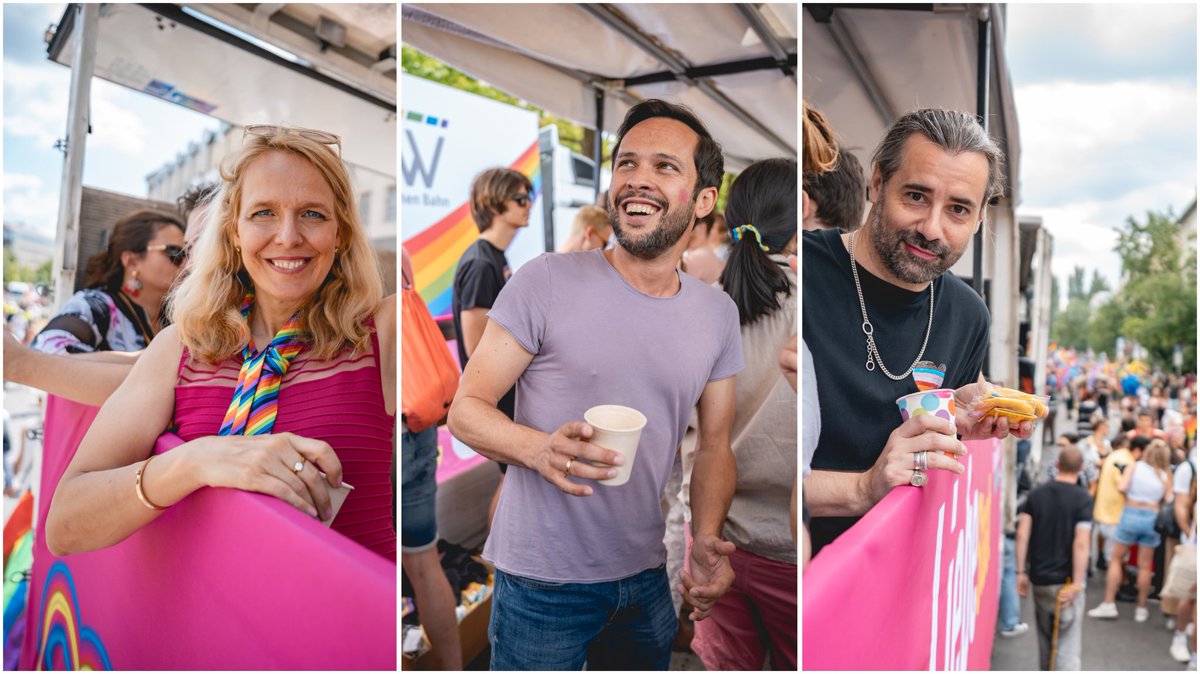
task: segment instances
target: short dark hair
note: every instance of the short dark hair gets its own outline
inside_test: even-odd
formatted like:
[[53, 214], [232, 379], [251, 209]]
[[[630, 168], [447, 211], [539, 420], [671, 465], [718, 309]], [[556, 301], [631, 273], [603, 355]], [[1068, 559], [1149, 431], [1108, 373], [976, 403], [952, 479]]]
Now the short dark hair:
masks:
[[1077, 473], [1082, 469], [1083, 463], [1083, 458], [1082, 451], [1077, 447], [1073, 445], [1064, 448], [1058, 453], [1057, 462], [1060, 472], [1067, 473]]
[[483, 171], [472, 181], [470, 200], [470, 210], [473, 219], [480, 233], [490, 228], [493, 219], [505, 210], [507, 201], [512, 198], [518, 188], [524, 187], [532, 200], [532, 182], [523, 174], [510, 168], [498, 167]]
[[1154, 438], [1140, 435], [1130, 439], [1130, 447], [1131, 451], [1143, 451], [1150, 445]]
[[1079, 435], [1071, 432], [1067, 432], [1060, 435], [1060, 439], [1065, 439], [1073, 445], [1078, 443], [1079, 439]]
[[848, 232], [853, 231], [862, 224], [865, 207], [865, 180], [861, 165], [855, 155], [839, 147], [838, 158], [833, 170], [824, 173], [808, 172], [803, 173], [803, 190], [817, 203], [817, 216], [825, 225], [834, 226]]
[[1141, 417], [1145, 416], [1152, 417], [1154, 416], [1152, 412], [1149, 408], [1145, 407], [1139, 407], [1136, 413], [1136, 417]]
[[687, 107], [657, 99], [648, 99], [640, 102], [629, 109], [618, 131], [618, 137], [612, 153], [615, 165], [624, 136], [636, 125], [649, 119], [662, 117], [678, 121], [686, 125], [698, 134], [699, 138], [693, 156], [694, 165], [697, 171], [697, 180], [693, 192], [693, 198], [703, 189], [709, 187], [720, 189], [724, 173], [724, 161], [721, 147], [694, 113]]
[[176, 200], [183, 220], [186, 222], [192, 212], [199, 206], [208, 202], [211, 197], [216, 193], [219, 186], [216, 182], [209, 182], [196, 185], [189, 188]]

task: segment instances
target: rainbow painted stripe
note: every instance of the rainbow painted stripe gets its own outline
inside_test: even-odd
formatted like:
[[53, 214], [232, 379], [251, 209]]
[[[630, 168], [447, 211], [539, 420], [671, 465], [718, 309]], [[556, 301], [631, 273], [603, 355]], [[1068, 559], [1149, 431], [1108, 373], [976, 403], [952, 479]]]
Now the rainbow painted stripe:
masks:
[[[452, 283], [457, 264], [463, 253], [478, 237], [478, 230], [470, 214], [469, 202], [464, 202], [444, 218], [405, 241], [415, 269], [415, 286], [434, 317], [443, 316], [451, 312]], [[541, 170], [538, 144], [536, 140], [509, 167], [528, 177], [533, 185], [533, 195], [535, 203], [541, 192]]]
[[74, 582], [68, 566], [62, 561], [56, 561], [49, 570], [43, 591], [41, 610], [43, 622], [38, 645], [36, 670], [76, 670], [109, 671], [113, 668], [102, 641], [93, 629], [83, 626]]
[[[254, 435], [271, 433], [278, 413], [278, 394], [282, 378], [292, 360], [305, 346], [298, 316], [294, 314], [283, 326], [267, 347], [255, 354], [252, 339], [243, 350], [243, 362], [236, 387], [231, 402], [219, 431], [219, 435]], [[255, 296], [251, 291], [246, 297], [241, 308], [242, 316], [247, 318]]]

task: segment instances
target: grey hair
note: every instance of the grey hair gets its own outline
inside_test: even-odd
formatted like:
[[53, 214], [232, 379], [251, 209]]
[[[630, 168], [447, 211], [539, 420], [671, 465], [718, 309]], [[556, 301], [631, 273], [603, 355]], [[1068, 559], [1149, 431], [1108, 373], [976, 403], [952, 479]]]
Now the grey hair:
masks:
[[908, 138], [915, 133], [919, 133], [951, 155], [956, 155], [965, 152], [979, 152], [987, 158], [989, 171], [988, 182], [984, 198], [985, 205], [993, 199], [1002, 195], [1005, 189], [1004, 158], [1003, 152], [996, 141], [985, 131], [974, 115], [959, 111], [939, 109], [923, 109], [908, 113], [892, 124], [873, 154], [872, 163], [878, 166], [883, 182], [887, 182], [900, 166], [902, 149]]

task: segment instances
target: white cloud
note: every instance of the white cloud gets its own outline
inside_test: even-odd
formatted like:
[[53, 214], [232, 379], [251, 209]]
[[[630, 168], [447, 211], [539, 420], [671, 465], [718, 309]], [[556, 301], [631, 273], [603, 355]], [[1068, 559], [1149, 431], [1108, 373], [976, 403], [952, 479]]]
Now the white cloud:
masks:
[[46, 191], [44, 182], [39, 176], [17, 173], [3, 173], [4, 199], [4, 220], [12, 222], [20, 222], [35, 228], [50, 237], [55, 236], [59, 197], [56, 186], [53, 192]]
[[1135, 57], [1161, 43], [1165, 37], [1178, 34], [1185, 30], [1194, 30], [1197, 13], [1195, 4], [1152, 4], [1149, 10], [1146, 4], [1022, 4], [1012, 6], [1013, 23], [1019, 22], [1022, 36], [1030, 41], [1061, 40], [1086, 36], [1087, 43], [1098, 52], [1115, 58]]
[[[48, 64], [29, 65], [11, 62], [4, 65], [6, 107], [4, 119], [5, 134], [30, 137], [40, 146], [49, 147], [59, 138], [65, 137], [69, 102], [70, 74], [66, 69]], [[138, 156], [145, 150], [148, 136], [144, 122], [132, 109], [130, 96], [139, 95], [95, 77], [91, 89], [91, 133], [87, 138], [88, 147], [110, 147], [128, 156]]]

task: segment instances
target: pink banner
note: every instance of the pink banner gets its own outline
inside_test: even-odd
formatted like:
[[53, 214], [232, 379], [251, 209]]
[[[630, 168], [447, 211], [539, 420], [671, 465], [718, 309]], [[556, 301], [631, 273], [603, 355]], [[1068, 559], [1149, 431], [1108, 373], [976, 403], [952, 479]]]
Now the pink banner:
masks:
[[464, 444], [454, 439], [446, 426], [441, 426], [438, 430], [439, 461], [436, 473], [436, 481], [440, 484], [479, 464], [487, 462], [486, 458], [476, 453]]
[[[159, 518], [119, 544], [105, 549], [61, 558], [51, 555], [44, 543], [44, 522], [55, 487], [98, 410], [51, 396], [48, 405], [32, 579], [29, 592], [29, 621], [20, 661], [22, 669], [237, 670], [396, 670], [396, 565], [272, 497], [229, 489], [201, 489], [167, 510]], [[163, 453], [183, 443], [175, 435], [160, 436], [154, 453]]]
[[966, 470], [961, 476], [934, 470], [923, 488], [897, 487], [854, 526], [813, 559], [803, 575], [803, 669], [814, 670], [988, 670], [990, 663], [1002, 565], [1000, 508], [1002, 497], [1001, 444], [997, 441], [967, 442]]

